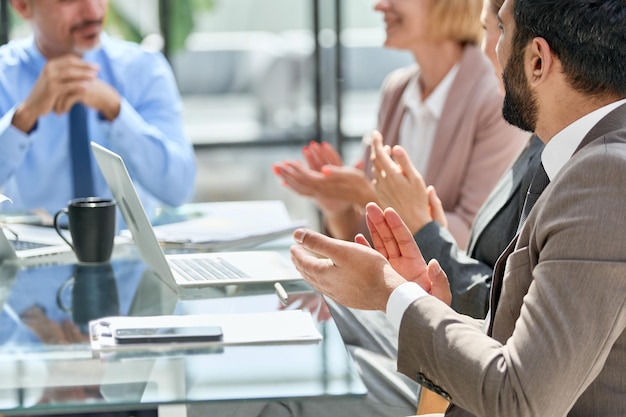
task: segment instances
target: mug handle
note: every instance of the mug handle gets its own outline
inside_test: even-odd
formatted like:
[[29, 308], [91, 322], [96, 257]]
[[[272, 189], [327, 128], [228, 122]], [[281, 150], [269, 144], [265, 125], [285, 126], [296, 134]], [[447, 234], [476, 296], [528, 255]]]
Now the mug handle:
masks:
[[59, 224], [58, 220], [63, 214], [67, 215], [69, 209], [65, 208], [60, 210], [55, 214], [53, 223], [55, 229], [60, 237], [74, 250], [74, 247], [72, 243], [65, 237], [60, 228], [60, 224]]
[[73, 276], [68, 277], [64, 283], [58, 288], [56, 295], [56, 302], [58, 307], [63, 311], [67, 313], [71, 313], [71, 308], [66, 306], [63, 302], [63, 295], [70, 287], [70, 285], [73, 286], [75, 279], [74, 274]]

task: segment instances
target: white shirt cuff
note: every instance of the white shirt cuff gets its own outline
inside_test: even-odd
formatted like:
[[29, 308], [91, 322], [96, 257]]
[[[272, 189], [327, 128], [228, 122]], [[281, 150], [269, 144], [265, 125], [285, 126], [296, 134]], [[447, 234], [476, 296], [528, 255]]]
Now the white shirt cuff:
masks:
[[430, 295], [416, 283], [412, 282], [407, 282], [397, 287], [390, 296], [387, 302], [386, 311], [386, 315], [397, 331], [399, 331], [402, 319], [405, 312], [408, 307], [419, 298]]

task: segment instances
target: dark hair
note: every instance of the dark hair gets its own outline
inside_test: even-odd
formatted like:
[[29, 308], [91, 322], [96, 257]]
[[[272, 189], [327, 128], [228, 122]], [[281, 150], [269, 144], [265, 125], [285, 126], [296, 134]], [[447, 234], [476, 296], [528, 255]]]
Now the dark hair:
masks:
[[622, 97], [626, 96], [626, 1], [620, 0], [514, 0], [514, 11], [516, 28], [512, 46], [522, 48], [535, 37], [540, 37], [545, 39], [562, 64], [564, 72], [572, 87], [581, 92], [591, 95], [613, 94]]

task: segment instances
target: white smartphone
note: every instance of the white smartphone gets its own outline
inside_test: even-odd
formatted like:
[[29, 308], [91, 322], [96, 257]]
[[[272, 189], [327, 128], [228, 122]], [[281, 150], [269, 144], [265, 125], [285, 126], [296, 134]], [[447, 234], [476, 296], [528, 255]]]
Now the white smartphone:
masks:
[[217, 326], [181, 326], [177, 327], [145, 328], [124, 328], [116, 329], [114, 336], [118, 344], [156, 343], [173, 343], [196, 342], [208, 342], [221, 341], [223, 338], [223, 333], [221, 327]]

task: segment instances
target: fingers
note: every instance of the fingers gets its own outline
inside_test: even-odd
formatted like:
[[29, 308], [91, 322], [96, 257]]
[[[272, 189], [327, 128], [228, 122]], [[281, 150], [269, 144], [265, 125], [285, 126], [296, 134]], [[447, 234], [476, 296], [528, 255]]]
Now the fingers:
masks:
[[360, 233], [356, 235], [354, 240], [355, 242], [364, 246], [372, 248], [369, 242], [362, 233]]
[[383, 146], [383, 140], [382, 135], [376, 131], [372, 134], [371, 157], [374, 170], [374, 177], [378, 180], [386, 176], [401, 173], [412, 182], [416, 180], [423, 184], [423, 179], [421, 175], [414, 166], [409, 156], [403, 147], [396, 145], [391, 149], [387, 146]]
[[328, 142], [321, 142], [321, 149], [323, 157], [327, 164], [338, 165], [344, 165], [341, 157], [337, 150]]
[[402, 256], [410, 258], [422, 258], [422, 255], [410, 231], [398, 213], [392, 208], [387, 208], [384, 212], [386, 222], [392, 233], [400, 254]]
[[72, 344], [81, 342], [87, 337], [83, 335], [75, 324], [69, 320], [63, 320], [61, 323], [61, 327], [64, 337], [67, 342]]
[[434, 187], [430, 185], [427, 189], [427, 193], [429, 202], [430, 212], [432, 219], [440, 224], [442, 227], [447, 228], [448, 223], [444, 208], [441, 201], [438, 196]]
[[401, 169], [402, 173], [412, 182], [418, 181], [424, 184], [423, 178], [419, 172], [415, 167], [412, 162], [408, 154], [404, 148], [400, 146], [393, 146], [392, 152], [393, 158], [397, 164]]
[[342, 241], [336, 240], [318, 232], [307, 229], [299, 228], [294, 232], [293, 237], [296, 243], [299, 243], [294, 247], [301, 247], [312, 253], [325, 258], [330, 258], [334, 259], [339, 257]]
[[[386, 258], [390, 259], [390, 252], [395, 255], [399, 254], [399, 250], [391, 238], [393, 234], [387, 225], [383, 211], [376, 203], [371, 203], [366, 205], [366, 223], [369, 230], [373, 246], [373, 248]], [[386, 245], [386, 243], [390, 245], [389, 251]]]
[[52, 111], [59, 113], [67, 112], [73, 103], [77, 101], [75, 95], [80, 95], [84, 93], [89, 83], [96, 79], [99, 70], [98, 66], [89, 63], [73, 55], [67, 55], [62, 57], [49, 60], [45, 65], [28, 97], [25, 101], [25, 105], [33, 112], [39, 116], [47, 114]]
[[[315, 178], [313, 178], [314, 171], [308, 169], [304, 167], [297, 161], [286, 161], [279, 164], [274, 164], [272, 167], [274, 173], [282, 178], [282, 184], [298, 194], [305, 196], [312, 197], [316, 196], [317, 191]], [[319, 172], [314, 174], [319, 176]]]
[[377, 179], [384, 176], [397, 171], [397, 165], [391, 158], [384, 145], [382, 135], [376, 131], [372, 134], [371, 157], [372, 163], [375, 170], [374, 175]]
[[57, 79], [60, 83], [65, 83], [81, 81], [89, 81], [96, 78], [98, 72], [97, 68], [81, 60], [81, 62], [58, 68], [51, 69], [51, 77]]
[[327, 142], [320, 143], [312, 141], [302, 149], [303, 155], [309, 167], [314, 170], [319, 171], [324, 165], [335, 165], [339, 166], [343, 165], [341, 157], [334, 147]]
[[448, 305], [451, 305], [452, 298], [448, 279], [446, 273], [442, 269], [437, 260], [433, 259], [428, 264], [428, 275], [431, 282], [431, 294]]
[[324, 236], [310, 230], [298, 229], [294, 234], [294, 238], [297, 243], [290, 248], [291, 261], [302, 277], [306, 281], [312, 285], [317, 290], [332, 297], [333, 293], [332, 284], [336, 280], [329, 278], [335, 268], [334, 261], [315, 251], [325, 252], [329, 251], [319, 247], [321, 246], [319, 238]]
[[88, 81], [96, 78], [99, 71], [99, 67], [96, 64], [90, 63], [74, 55], [66, 55], [58, 58], [49, 60], [44, 67], [40, 76], [46, 80], [60, 83], [64, 83], [80, 81]]
[[316, 153], [317, 146], [316, 142], [312, 141], [309, 145], [302, 147], [302, 153], [304, 158], [307, 163], [308, 167], [313, 170], [319, 171], [324, 164], [324, 162], [320, 159], [321, 157], [317, 151]]
[[86, 88], [81, 85], [77, 85], [76, 88], [72, 89], [66, 94], [59, 96], [53, 105], [52, 111], [53, 111], [57, 114], [63, 114], [69, 112], [74, 105], [80, 101]]
[[115, 120], [119, 116], [121, 105], [121, 96], [112, 86], [96, 78], [86, 84], [87, 87], [80, 101], [85, 105], [97, 111], [109, 121]]

